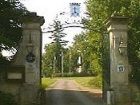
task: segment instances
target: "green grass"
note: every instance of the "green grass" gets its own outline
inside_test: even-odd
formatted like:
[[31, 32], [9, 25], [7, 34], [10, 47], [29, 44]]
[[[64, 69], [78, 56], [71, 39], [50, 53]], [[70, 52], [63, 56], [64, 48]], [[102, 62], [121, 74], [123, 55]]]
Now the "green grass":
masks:
[[42, 88], [44, 88], [44, 89], [49, 87], [51, 85], [56, 82], [57, 79], [55, 78], [42, 78]]
[[102, 78], [98, 76], [96, 77], [73, 77], [72, 80], [73, 78], [76, 82], [85, 87], [94, 88], [102, 88]]
[[81, 85], [85, 87], [94, 88], [102, 88], [102, 78], [99, 76], [95, 77], [66, 77], [60, 78], [62, 77], [57, 78], [59, 77], [55, 78], [42, 78], [42, 86], [43, 88], [47, 88], [55, 82], [58, 80], [56, 79], [67, 79], [74, 80]]

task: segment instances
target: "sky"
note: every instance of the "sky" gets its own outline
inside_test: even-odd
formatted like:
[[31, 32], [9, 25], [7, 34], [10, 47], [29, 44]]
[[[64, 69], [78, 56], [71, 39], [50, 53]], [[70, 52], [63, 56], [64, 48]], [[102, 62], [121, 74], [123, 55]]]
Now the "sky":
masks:
[[[60, 18], [60, 21], [68, 21], [66, 22], [72, 23], [73, 21], [77, 21], [81, 19], [81, 17], [84, 17], [84, 13], [86, 12], [85, 6], [84, 4], [85, 0], [21, 0], [21, 1], [28, 10], [32, 12], [38, 12], [36, 13], [40, 16], [44, 16], [45, 20], [45, 24], [42, 27], [43, 30], [41, 31], [45, 32], [49, 30], [48, 26], [49, 27], [52, 24], [54, 19], [56, 19], [57, 16], [59, 20]], [[64, 32], [68, 35], [65, 38], [65, 40], [69, 41], [68, 46], [70, 46], [71, 45], [73, 41], [73, 37], [77, 34], [81, 33], [84, 30], [80, 28], [67, 28], [69, 29], [65, 29]], [[71, 17], [70, 14], [70, 3], [81, 3], [81, 12], [80, 17]], [[45, 45], [46, 44], [47, 44], [51, 42], [51, 39], [47, 38], [52, 34], [50, 33], [43, 33], [43, 39], [42, 44], [43, 42], [43, 49]], [[66, 13], [64, 15], [60, 15], [61, 12], [62, 14], [62, 12]], [[44, 50], [43, 51], [44, 53]]]

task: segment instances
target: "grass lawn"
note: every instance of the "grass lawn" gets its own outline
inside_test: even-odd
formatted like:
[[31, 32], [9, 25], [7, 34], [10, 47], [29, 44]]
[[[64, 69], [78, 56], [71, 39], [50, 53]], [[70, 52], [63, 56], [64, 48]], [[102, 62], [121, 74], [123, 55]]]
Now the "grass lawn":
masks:
[[45, 88], [49, 87], [51, 85], [59, 79], [67, 79], [74, 80], [81, 85], [85, 87], [94, 88], [102, 88], [102, 78], [98, 76], [96, 77], [66, 77], [60, 78], [62, 77], [57, 78], [59, 77], [55, 78], [42, 78], [42, 87]]
[[85, 87], [94, 88], [102, 88], [102, 78], [100, 77], [73, 77], [70, 79], [74, 79], [76, 82]]
[[57, 81], [57, 79], [55, 78], [42, 78], [42, 88], [47, 88], [51, 85]]

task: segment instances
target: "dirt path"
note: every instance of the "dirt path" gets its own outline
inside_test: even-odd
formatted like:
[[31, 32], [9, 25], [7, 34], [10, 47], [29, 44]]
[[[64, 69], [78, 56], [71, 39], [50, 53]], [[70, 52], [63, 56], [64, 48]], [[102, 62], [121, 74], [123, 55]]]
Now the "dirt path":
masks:
[[54, 84], [55, 85], [46, 90], [46, 105], [102, 105], [101, 101], [101, 97], [96, 94], [98, 93], [97, 90], [95, 94], [94, 95], [92, 91], [92, 93], [88, 90], [84, 88], [83, 90], [74, 80], [59, 79], [61, 80], [59, 80]]

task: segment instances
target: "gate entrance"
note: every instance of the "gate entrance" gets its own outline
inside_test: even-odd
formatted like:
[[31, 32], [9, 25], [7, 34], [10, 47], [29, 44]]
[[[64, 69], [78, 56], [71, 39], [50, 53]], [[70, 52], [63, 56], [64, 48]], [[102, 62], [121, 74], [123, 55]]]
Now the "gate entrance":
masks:
[[[128, 79], [128, 75], [130, 71], [130, 67], [128, 63], [127, 48], [127, 24], [128, 18], [124, 17], [120, 17], [118, 16], [116, 17], [112, 17], [108, 20], [107, 24], [107, 28], [109, 33], [109, 39], [110, 47], [109, 45], [110, 54], [109, 52], [110, 58], [110, 69], [104, 73], [103, 93], [105, 100], [105, 104], [112, 105], [125, 105], [123, 104], [131, 105], [130, 100], [131, 100], [130, 95], [130, 91]], [[24, 67], [24, 82], [19, 84], [12, 84], [10, 88], [8, 83], [3, 86], [7, 87], [7, 91], [9, 91], [14, 94], [20, 94], [20, 101], [21, 105], [25, 105], [27, 104], [35, 101], [37, 93], [37, 91], [39, 88], [41, 77], [41, 49], [42, 35], [40, 26], [44, 24], [44, 18], [36, 15], [36, 13], [31, 13], [33, 14], [30, 14], [24, 18], [23, 19], [24, 22], [22, 26], [23, 28], [23, 37], [19, 50], [15, 59], [13, 63], [13, 66], [18, 67], [16, 66], [21, 67], [20, 66]], [[21, 73], [12, 71], [14, 72], [12, 72], [14, 76], [9, 78], [10, 79], [15, 79], [15, 76], [20, 79], [20, 76], [22, 79], [22, 75]], [[9, 72], [6, 73], [10, 76]], [[108, 74], [108, 78], [106, 74]], [[12, 90], [10, 89], [12, 86]]]

